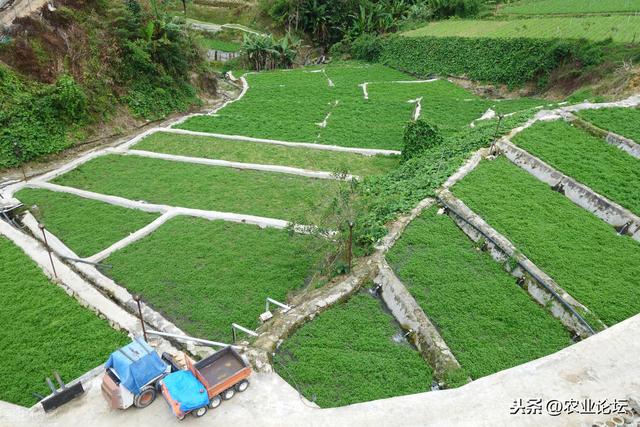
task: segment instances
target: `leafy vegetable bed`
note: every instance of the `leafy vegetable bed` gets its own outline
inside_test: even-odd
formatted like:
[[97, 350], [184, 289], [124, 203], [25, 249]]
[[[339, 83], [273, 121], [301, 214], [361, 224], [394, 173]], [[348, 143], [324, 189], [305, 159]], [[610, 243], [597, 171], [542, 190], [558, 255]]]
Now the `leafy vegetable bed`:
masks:
[[0, 312], [0, 343], [3, 353], [0, 369], [0, 400], [26, 406], [35, 404], [36, 400], [31, 393], [35, 392], [46, 395], [50, 392], [43, 378], [52, 376], [52, 371], [57, 370], [65, 381], [70, 381], [105, 362], [111, 352], [128, 341], [126, 335], [110, 328], [107, 322], [81, 306], [56, 285], [49, 282], [42, 272], [23, 252], [4, 237], [0, 237], [0, 304], [2, 308]]
[[580, 129], [573, 127], [562, 120], [552, 122], [540, 122], [518, 134], [513, 140], [514, 143], [567, 175], [588, 186], [599, 193], [635, 212], [640, 214], [640, 161], [617, 148], [608, 144], [601, 138], [595, 137]]
[[436, 215], [436, 206], [413, 221], [387, 256], [391, 264], [418, 303], [437, 327], [463, 368], [474, 379], [550, 354], [571, 344], [570, 336], [560, 323], [530, 298], [528, 294], [517, 285], [515, 279], [510, 275], [486, 253], [480, 252], [447, 215]]
[[499, 38], [521, 38], [584, 39], [596, 41], [602, 41], [610, 38], [616, 42], [627, 43], [634, 42], [634, 36], [640, 23], [640, 16], [592, 16], [590, 17], [554, 17], [499, 20], [448, 20], [431, 23], [424, 27], [409, 31], [403, 34], [412, 37], [428, 36], [443, 37], [463, 37], [476, 38], [480, 37]]
[[172, 154], [250, 163], [283, 165], [313, 170], [340, 172], [347, 171], [353, 174], [362, 176], [383, 173], [397, 166], [399, 162], [399, 158], [392, 156], [364, 156], [357, 154], [326, 151], [240, 141], [236, 141], [207, 137], [201, 137], [159, 132], [147, 137], [133, 147], [135, 149]]
[[608, 325], [614, 324], [640, 312], [640, 244], [629, 237], [617, 235], [613, 228], [590, 213], [578, 207], [564, 197], [502, 157], [492, 162], [483, 162], [468, 176], [454, 187], [454, 193], [491, 225], [508, 238], [527, 256]]
[[95, 254], [155, 220], [160, 215], [115, 206], [100, 202], [81, 198], [73, 195], [37, 189], [24, 189], [17, 193], [16, 197], [28, 207], [36, 205], [38, 209], [32, 209], [40, 222], [44, 223], [48, 230], [58, 237], [77, 254], [81, 257], [88, 257]]
[[[250, 88], [245, 97], [221, 110], [217, 116], [200, 116], [189, 119], [178, 127], [191, 130], [346, 146], [401, 150], [404, 125], [413, 115], [415, 103], [408, 102], [422, 97], [422, 115], [446, 131], [458, 130], [467, 126], [491, 107], [500, 113], [535, 107], [546, 104], [544, 100], [526, 98], [498, 101], [478, 97], [446, 80], [428, 83], [391, 83], [395, 81], [412, 81], [413, 77], [377, 64], [342, 63], [319, 69], [310, 69], [253, 74], [248, 75]], [[367, 100], [361, 85], [369, 81]]]
[[145, 300], [187, 332], [195, 336], [227, 342], [231, 339], [230, 324], [234, 322], [250, 328], [258, 327], [258, 316], [263, 312], [266, 296], [285, 302], [288, 293], [303, 286], [323, 252], [305, 250], [313, 237], [302, 235], [291, 235], [285, 231], [272, 229], [260, 229], [256, 226], [182, 217], [178, 217], [167, 222], [151, 235], [111, 255], [105, 262], [114, 266], [104, 272], [130, 291], [140, 293]]
[[191, 164], [131, 156], [108, 155], [93, 160], [58, 178], [54, 182], [60, 184], [105, 194], [115, 195], [131, 199], [174, 206], [239, 213], [293, 220], [315, 208], [338, 187], [338, 182], [306, 178], [292, 175]]
[[428, 391], [432, 381], [431, 369], [414, 349], [407, 344], [394, 342], [392, 337], [401, 331], [391, 316], [383, 311], [379, 301], [364, 292], [354, 296], [347, 302], [330, 309], [305, 325], [281, 345], [274, 358], [276, 371], [291, 384], [299, 387], [307, 399], [314, 400], [321, 407], [336, 407], [360, 402]]
[[591, 0], [587, 1], [583, 0], [525, 0], [505, 5], [500, 8], [500, 13], [507, 14], [521, 14], [525, 15], [546, 14], [569, 14], [592, 13], [631, 12], [640, 12], [640, 0], [609, 0], [605, 1]]
[[577, 115], [601, 128], [621, 135], [631, 139], [640, 144], [640, 108], [613, 108], [611, 109], [584, 110], [577, 113]]
[[278, 71], [246, 75], [250, 88], [242, 99], [229, 105], [220, 111], [217, 116], [196, 116], [177, 126], [184, 129], [199, 131], [241, 135], [266, 138], [306, 142], [312, 142], [320, 129], [316, 123], [322, 123], [331, 100], [326, 77], [321, 73], [313, 73], [306, 70], [295, 70], [286, 72]]

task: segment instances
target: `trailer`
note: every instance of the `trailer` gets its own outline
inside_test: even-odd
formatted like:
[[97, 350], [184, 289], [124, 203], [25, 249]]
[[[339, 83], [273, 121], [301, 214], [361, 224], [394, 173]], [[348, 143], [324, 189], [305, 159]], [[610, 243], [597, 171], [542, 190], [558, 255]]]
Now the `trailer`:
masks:
[[158, 387], [176, 417], [182, 421], [189, 413], [196, 417], [202, 417], [210, 409], [217, 408], [225, 400], [229, 400], [238, 392], [244, 392], [249, 386], [248, 377], [253, 373], [249, 365], [233, 348], [229, 346], [198, 362], [194, 363], [189, 357], [185, 357], [187, 367], [186, 371], [179, 371], [168, 375], [158, 382]]
[[149, 344], [142, 339], [138, 338], [129, 344], [112, 353], [105, 365], [105, 372], [101, 386], [102, 395], [113, 409], [126, 409], [132, 406], [139, 408], [144, 408], [150, 405], [156, 398], [156, 382], [172, 370], [172, 363], [168, 360], [162, 360]]

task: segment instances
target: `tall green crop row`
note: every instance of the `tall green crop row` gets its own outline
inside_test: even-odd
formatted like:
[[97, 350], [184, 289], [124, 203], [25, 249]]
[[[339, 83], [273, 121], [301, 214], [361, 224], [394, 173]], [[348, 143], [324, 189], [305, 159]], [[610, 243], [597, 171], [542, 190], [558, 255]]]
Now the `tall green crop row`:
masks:
[[451, 37], [409, 37], [395, 36], [381, 40], [382, 46], [379, 61], [386, 65], [417, 75], [424, 76], [435, 74], [444, 75], [464, 75], [474, 80], [505, 84], [513, 87], [547, 76], [555, 69], [565, 63], [575, 63], [578, 67], [599, 64], [602, 60], [602, 45], [582, 40], [549, 40], [525, 38], [473, 38]]

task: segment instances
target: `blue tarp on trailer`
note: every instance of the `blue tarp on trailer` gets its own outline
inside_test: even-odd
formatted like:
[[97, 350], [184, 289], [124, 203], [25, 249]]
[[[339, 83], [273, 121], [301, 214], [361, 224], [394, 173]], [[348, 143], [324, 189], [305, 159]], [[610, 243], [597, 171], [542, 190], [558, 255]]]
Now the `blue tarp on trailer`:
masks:
[[191, 371], [184, 370], [172, 373], [166, 376], [162, 381], [172, 399], [180, 404], [180, 408], [184, 413], [206, 406], [209, 402], [208, 395], [204, 386], [194, 375]]
[[149, 345], [143, 339], [138, 339], [114, 352], [111, 355], [105, 364], [105, 368], [112, 368], [122, 383], [129, 391], [135, 395], [140, 394], [140, 388], [162, 374], [167, 371], [168, 366]]

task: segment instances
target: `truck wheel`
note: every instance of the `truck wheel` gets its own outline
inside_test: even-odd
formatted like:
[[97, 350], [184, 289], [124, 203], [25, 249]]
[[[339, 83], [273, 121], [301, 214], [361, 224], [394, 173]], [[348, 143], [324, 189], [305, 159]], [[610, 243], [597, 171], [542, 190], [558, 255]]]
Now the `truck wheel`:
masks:
[[209, 407], [210, 409], [214, 409], [221, 405], [222, 401], [222, 397], [219, 395], [217, 395], [210, 399]]
[[147, 386], [142, 389], [140, 393], [134, 397], [134, 405], [138, 408], [145, 408], [151, 404], [155, 399], [157, 394], [155, 388], [152, 386]]
[[191, 412], [192, 416], [196, 418], [199, 418], [203, 416], [207, 413], [207, 407], [205, 406], [200, 408], [199, 408]]
[[244, 392], [249, 386], [249, 381], [247, 380], [243, 380], [237, 384], [236, 385], [235, 387], [238, 392]]
[[235, 388], [231, 387], [223, 392], [222, 395], [222, 399], [225, 400], [230, 400], [235, 394]]

